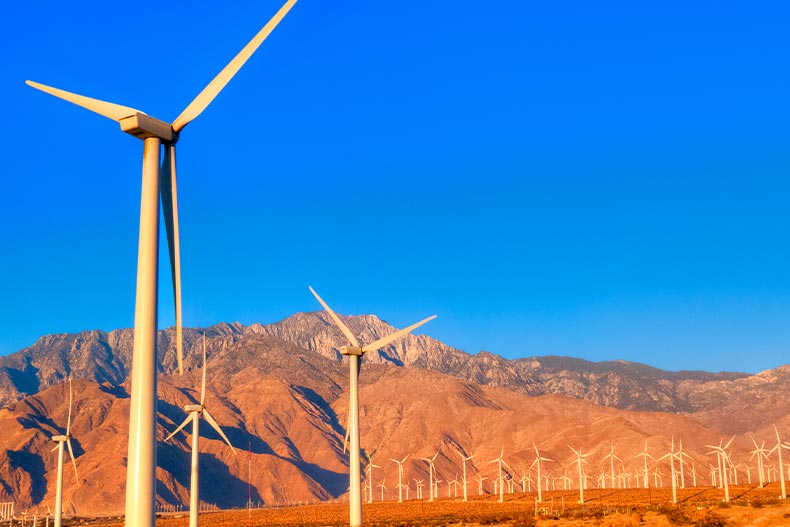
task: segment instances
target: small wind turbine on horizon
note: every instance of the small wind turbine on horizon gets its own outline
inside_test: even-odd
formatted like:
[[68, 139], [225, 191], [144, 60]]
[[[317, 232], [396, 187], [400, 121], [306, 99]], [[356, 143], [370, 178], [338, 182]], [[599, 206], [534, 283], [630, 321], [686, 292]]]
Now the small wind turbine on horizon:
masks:
[[61, 527], [62, 523], [62, 506], [63, 474], [64, 444], [68, 449], [74, 470], [77, 483], [79, 486], [79, 480], [74, 453], [71, 443], [70, 427], [71, 423], [73, 399], [72, 384], [71, 378], [69, 379], [69, 405], [66, 430], [65, 435], [56, 435], [51, 438], [58, 444], [51, 451], [58, 451], [57, 460], [58, 458], [54, 523], [55, 527]]
[[[172, 123], [161, 121], [133, 108], [76, 94], [28, 80], [27, 85], [118, 122], [122, 130], [144, 141], [134, 333], [134, 341], [131, 378], [131, 396], [125, 508], [126, 527], [153, 527], [155, 523], [156, 478], [157, 322], [159, 239], [159, 202], [161, 198], [169, 250], [174, 294], [176, 326], [176, 347], [179, 372], [183, 372], [183, 350], [180, 262], [175, 149], [183, 128], [200, 115], [247, 61], [297, 1], [288, 0], [273, 17], [231, 61], [198, 95]], [[160, 171], [159, 158], [164, 145], [164, 156]]]
[[351, 527], [361, 527], [362, 523], [361, 470], [360, 455], [358, 379], [361, 366], [361, 358], [364, 353], [382, 348], [426, 323], [434, 319], [436, 315], [431, 316], [417, 323], [375, 341], [365, 346], [361, 346], [352, 332], [340, 318], [324, 301], [313, 288], [308, 288], [347, 339], [350, 345], [340, 347], [340, 354], [349, 356], [349, 369], [350, 381], [348, 428], [350, 441], [350, 458], [349, 469], [350, 487], [349, 502]]
[[656, 461], [660, 461], [668, 458], [670, 462], [671, 473], [672, 493], [672, 500], [673, 504], [677, 504], [677, 476], [674, 462], [677, 457], [677, 453], [674, 447], [674, 437], [672, 437], [671, 448], [670, 452], [661, 457]]
[[218, 434], [219, 434], [236, 456], [236, 451], [205, 405], [206, 389], [206, 338], [204, 334], [203, 339], [203, 365], [199, 404], [185, 405], [184, 410], [188, 414], [186, 418], [164, 441], [168, 441], [172, 438], [188, 424], [192, 422], [191, 468], [190, 491], [190, 506], [189, 527], [198, 527], [199, 521], [199, 423], [201, 415]]

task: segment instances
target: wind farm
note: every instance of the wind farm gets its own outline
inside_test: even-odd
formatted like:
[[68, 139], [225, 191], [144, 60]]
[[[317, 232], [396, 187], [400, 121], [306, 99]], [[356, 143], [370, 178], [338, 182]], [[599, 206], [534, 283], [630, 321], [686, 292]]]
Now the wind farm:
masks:
[[[200, 0], [189, 5], [159, 4], [155, 11], [89, 1], [77, 4], [14, 5], [1, 23], [9, 57], [0, 97], [9, 125], [0, 129], [5, 163], [0, 229], [7, 257], [0, 260], [0, 525], [100, 525], [116, 526], [423, 525], [774, 527], [788, 524], [790, 468], [790, 371], [785, 352], [790, 330], [786, 149], [786, 58], [780, 53], [786, 7], [760, 13], [669, 4], [657, 8], [569, 5], [410, 3], [394, 6], [267, 0], [224, 7]], [[143, 142], [141, 180], [139, 142], [112, 139], [98, 113]], [[158, 118], [182, 107], [173, 120]]]

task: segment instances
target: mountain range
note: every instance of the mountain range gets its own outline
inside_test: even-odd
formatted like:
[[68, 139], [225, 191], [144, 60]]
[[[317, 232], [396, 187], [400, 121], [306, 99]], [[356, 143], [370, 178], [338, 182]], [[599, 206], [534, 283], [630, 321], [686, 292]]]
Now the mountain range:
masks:
[[[440, 452], [436, 466], [441, 480], [449, 481], [460, 468], [457, 452], [476, 453], [469, 472], [491, 478], [494, 465], [487, 465], [503, 449], [513, 471], [525, 471], [534, 458], [533, 443], [555, 462], [545, 469], [556, 476], [571, 468], [569, 445], [591, 452], [594, 472], [612, 445], [632, 473], [645, 443], [655, 458], [667, 452], [671, 442], [682, 440], [700, 478], [710, 479], [706, 444], [718, 444], [725, 436], [736, 435], [733, 455], [747, 463], [753, 437], [771, 446], [775, 424], [784, 435], [790, 433], [790, 365], [755, 374], [690, 371], [669, 372], [641, 364], [618, 361], [596, 363], [568, 357], [547, 356], [508, 360], [486, 351], [471, 355], [425, 335], [410, 335], [383, 349], [364, 356], [360, 382], [362, 448], [383, 468], [374, 470], [373, 479], [394, 487], [397, 470], [391, 459], [411, 455], [404, 468], [408, 478], [426, 479], [428, 466], [417, 458]], [[189, 439], [183, 433], [165, 444], [164, 437], [184, 419], [183, 405], [196, 403], [203, 335], [208, 348], [208, 406], [239, 452], [235, 456], [211, 430], [201, 442], [201, 499], [225, 507], [240, 506], [251, 500], [268, 504], [342, 498], [348, 485], [348, 461], [343, 452], [347, 406], [348, 371], [337, 350], [346, 340], [323, 312], [296, 314], [274, 325], [222, 323], [205, 329], [184, 329], [187, 374], [177, 376], [173, 328], [160, 331], [158, 341], [160, 373], [159, 396], [158, 500], [164, 504], [188, 503]], [[64, 474], [65, 503], [81, 513], [113, 513], [123, 508], [131, 362], [133, 335], [132, 329], [43, 336], [30, 347], [0, 359], [0, 429], [4, 432], [0, 455], [0, 491], [22, 507], [43, 507], [54, 502], [55, 461], [50, 436], [62, 432], [68, 410], [66, 378], [74, 378], [75, 410], [72, 427], [80, 482], [71, 471]], [[395, 329], [372, 314], [343, 318], [361, 342], [372, 341]]]

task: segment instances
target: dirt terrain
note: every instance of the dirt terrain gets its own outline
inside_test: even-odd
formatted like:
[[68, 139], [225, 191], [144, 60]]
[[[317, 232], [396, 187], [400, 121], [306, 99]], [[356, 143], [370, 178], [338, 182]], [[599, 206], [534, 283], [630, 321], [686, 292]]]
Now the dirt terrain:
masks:
[[[544, 492], [544, 502], [536, 508], [535, 493], [507, 494], [502, 504], [495, 495], [473, 496], [465, 503], [458, 498], [443, 498], [431, 503], [426, 500], [412, 500], [402, 503], [387, 501], [363, 505], [364, 524], [379, 527], [461, 525], [511, 525], [515, 527], [669, 527], [676, 526], [719, 527], [790, 527], [790, 503], [779, 498], [779, 483], [773, 483], [764, 488], [746, 485], [731, 487], [731, 503], [722, 503], [722, 489], [710, 487], [678, 489], [678, 506], [671, 504], [671, 489], [588, 489], [585, 494], [585, 505], [578, 504], [578, 490]], [[200, 521], [204, 527], [329, 526], [348, 525], [348, 503], [334, 502], [261, 509], [203, 512]], [[160, 514], [156, 525], [163, 527], [188, 527], [188, 512]], [[122, 518], [67, 518], [65, 525], [101, 524], [110, 527], [123, 527]]]

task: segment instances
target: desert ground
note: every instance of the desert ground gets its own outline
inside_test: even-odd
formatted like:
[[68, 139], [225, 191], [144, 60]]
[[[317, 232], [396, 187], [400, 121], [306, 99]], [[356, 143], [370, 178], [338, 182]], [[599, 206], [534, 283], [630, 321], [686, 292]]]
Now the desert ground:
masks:
[[[588, 489], [585, 493], [585, 505], [578, 504], [578, 490], [543, 492], [544, 501], [536, 507], [534, 492], [506, 494], [503, 503], [498, 503], [498, 496], [470, 496], [466, 504], [459, 498], [441, 498], [431, 503], [426, 500], [410, 500], [406, 502], [386, 501], [363, 505], [364, 525], [383, 527], [396, 526], [485, 525], [555, 527], [666, 527], [687, 525], [701, 527], [790, 527], [790, 502], [780, 499], [779, 483], [771, 483], [763, 489], [751, 484], [734, 486], [730, 488], [731, 503], [723, 503], [723, 490], [712, 487], [678, 489], [678, 505], [671, 504], [671, 489]], [[224, 511], [201, 512], [200, 524], [206, 527], [256, 526], [333, 526], [348, 525], [348, 505], [344, 502], [335, 502]], [[158, 514], [157, 525], [164, 527], [188, 527], [188, 512]], [[123, 527], [122, 518], [74, 518], [65, 519], [64, 525], [100, 524], [110, 527]]]

